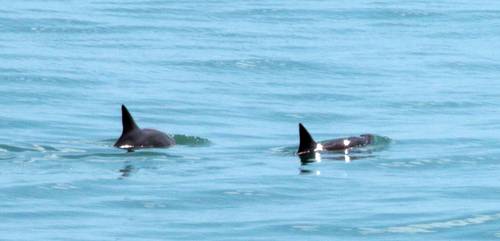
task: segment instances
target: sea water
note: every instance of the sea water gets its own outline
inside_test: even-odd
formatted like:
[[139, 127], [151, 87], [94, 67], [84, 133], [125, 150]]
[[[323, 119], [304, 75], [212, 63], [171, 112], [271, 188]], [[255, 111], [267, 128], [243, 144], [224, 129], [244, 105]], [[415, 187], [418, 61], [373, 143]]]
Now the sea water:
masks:
[[[377, 0], [345, 1], [157, 1], [153, 0], [39, 1], [3, 1], [0, 10], [0, 240], [424, 240], [500, 240], [500, 3], [493, 1], [401, 1]], [[298, 144], [298, 122], [305, 124], [316, 141], [372, 133], [388, 139], [380, 148], [333, 154], [313, 162], [303, 163], [294, 153]], [[140, 126], [155, 128], [176, 136], [179, 145], [166, 149], [151, 149], [129, 152], [111, 147], [121, 132], [120, 104], [126, 104]]]

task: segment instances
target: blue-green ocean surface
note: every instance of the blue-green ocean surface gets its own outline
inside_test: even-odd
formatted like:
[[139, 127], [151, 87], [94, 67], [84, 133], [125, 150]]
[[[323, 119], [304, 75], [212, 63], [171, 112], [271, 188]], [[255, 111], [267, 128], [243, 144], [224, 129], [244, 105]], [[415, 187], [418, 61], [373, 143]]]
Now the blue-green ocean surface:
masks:
[[[111, 0], [79, 1], [53, 0], [3, 1], [0, 10], [0, 240], [228, 240], [500, 240], [500, 3], [495, 1], [400, 1], [378, 0], [342, 1], [193, 1]], [[304, 166], [293, 153], [298, 143], [298, 122], [303, 122], [317, 140], [370, 133], [391, 138], [383, 147], [351, 154], [349, 163], [341, 153]], [[156, 128], [175, 135], [180, 145], [167, 149], [148, 149], [130, 153], [111, 147], [121, 132], [120, 104], [126, 104], [140, 126]]]

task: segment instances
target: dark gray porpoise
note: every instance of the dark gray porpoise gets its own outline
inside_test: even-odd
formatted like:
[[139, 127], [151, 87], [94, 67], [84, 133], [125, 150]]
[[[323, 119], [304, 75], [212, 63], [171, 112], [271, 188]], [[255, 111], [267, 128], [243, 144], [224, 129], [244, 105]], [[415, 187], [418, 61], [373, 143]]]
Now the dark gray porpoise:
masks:
[[319, 143], [315, 142], [312, 137], [303, 125], [299, 122], [299, 131], [300, 141], [299, 148], [297, 152], [299, 156], [305, 155], [309, 155], [319, 151], [339, 151], [356, 147], [364, 146], [373, 143], [373, 135], [369, 134], [364, 134], [357, 137], [352, 137], [342, 138], [326, 141]]
[[175, 141], [173, 138], [162, 132], [154, 129], [142, 129], [138, 127], [133, 118], [127, 109], [123, 104], [121, 108], [122, 114], [122, 120], [123, 130], [121, 135], [114, 145], [114, 146], [119, 148], [132, 150], [142, 148], [167, 147], [175, 145]]

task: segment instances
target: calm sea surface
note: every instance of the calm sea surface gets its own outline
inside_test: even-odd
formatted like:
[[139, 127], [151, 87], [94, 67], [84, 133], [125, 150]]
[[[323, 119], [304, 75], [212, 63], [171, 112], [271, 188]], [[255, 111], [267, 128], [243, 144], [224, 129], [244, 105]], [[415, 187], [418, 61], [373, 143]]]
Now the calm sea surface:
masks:
[[[0, 12], [0, 240], [362, 240], [500, 240], [500, 3], [493, 1], [228, 1], [120, 1], [2, 1]], [[349, 154], [331, 154], [321, 161], [303, 165], [294, 154], [298, 141], [298, 122], [303, 122], [317, 140], [369, 133], [390, 138], [382, 147]], [[153, 127], [175, 135], [180, 145], [167, 149], [149, 149], [130, 153], [111, 147], [121, 132], [120, 104], [126, 104], [141, 127]]]

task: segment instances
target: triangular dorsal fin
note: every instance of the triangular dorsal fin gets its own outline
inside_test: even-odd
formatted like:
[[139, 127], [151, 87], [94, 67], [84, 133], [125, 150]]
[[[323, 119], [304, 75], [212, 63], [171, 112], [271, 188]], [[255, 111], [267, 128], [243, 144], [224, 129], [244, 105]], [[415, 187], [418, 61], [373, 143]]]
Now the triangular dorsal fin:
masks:
[[122, 105], [121, 109], [122, 111], [122, 123], [123, 129], [122, 134], [128, 133], [129, 132], [135, 129], [139, 129], [133, 118], [126, 107], [124, 106], [126, 105]]
[[299, 148], [297, 152], [299, 155], [307, 153], [316, 148], [317, 144], [314, 140], [310, 134], [302, 124], [303, 123], [299, 123], [299, 131], [300, 141]]

